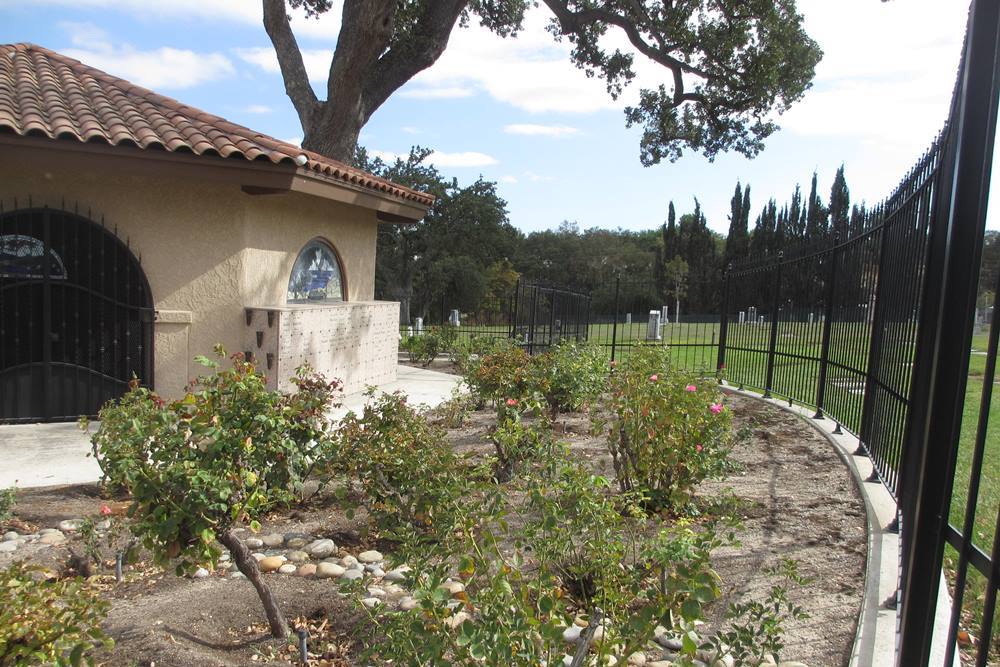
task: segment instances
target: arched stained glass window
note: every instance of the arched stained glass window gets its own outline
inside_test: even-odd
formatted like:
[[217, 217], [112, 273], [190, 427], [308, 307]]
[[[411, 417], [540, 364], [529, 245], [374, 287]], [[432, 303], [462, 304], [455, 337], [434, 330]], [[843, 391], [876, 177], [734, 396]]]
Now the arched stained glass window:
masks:
[[339, 302], [344, 300], [344, 282], [341, 267], [336, 253], [330, 245], [320, 239], [313, 239], [301, 250], [293, 266], [287, 292], [287, 303]]

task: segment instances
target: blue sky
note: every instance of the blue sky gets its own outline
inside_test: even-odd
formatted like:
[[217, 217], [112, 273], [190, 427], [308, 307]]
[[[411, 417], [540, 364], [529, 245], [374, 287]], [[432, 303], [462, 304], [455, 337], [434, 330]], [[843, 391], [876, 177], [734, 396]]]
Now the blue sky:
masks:
[[[639, 85], [657, 85], [665, 76], [653, 63], [641, 63], [638, 80], [617, 103], [608, 97], [600, 81], [588, 79], [568, 62], [566, 45], [555, 43], [544, 30], [548, 10], [534, 9], [520, 37], [504, 40], [475, 25], [455, 33], [442, 60], [398, 91], [374, 116], [361, 135], [362, 144], [387, 156], [404, 153], [415, 143], [435, 149], [434, 161], [442, 172], [466, 184], [480, 175], [498, 182], [514, 225], [526, 231], [554, 227], [566, 219], [582, 227], [645, 229], [662, 224], [669, 199], [683, 212], [699, 197], [714, 230], [726, 231], [729, 200], [737, 179], [751, 185], [754, 213], [770, 196], [786, 201], [797, 181], [805, 187], [815, 169], [826, 200], [835, 169], [844, 162], [853, 200], [877, 201], [889, 192], [932, 139], [946, 116], [965, 25], [966, 5], [960, 0], [799, 0], [808, 30], [826, 53], [807, 97], [778, 121], [784, 128], [767, 141], [765, 152], [753, 160], [728, 154], [711, 163], [692, 153], [675, 162], [644, 169], [638, 161], [638, 130], [625, 129], [622, 108], [636, 97]], [[68, 54], [89, 64], [278, 138], [299, 141], [303, 133], [285, 93], [255, 0], [0, 0], [0, 43], [31, 41]], [[320, 97], [339, 27], [338, 10], [315, 22], [294, 16], [293, 26]], [[620, 34], [608, 39], [625, 44]]]

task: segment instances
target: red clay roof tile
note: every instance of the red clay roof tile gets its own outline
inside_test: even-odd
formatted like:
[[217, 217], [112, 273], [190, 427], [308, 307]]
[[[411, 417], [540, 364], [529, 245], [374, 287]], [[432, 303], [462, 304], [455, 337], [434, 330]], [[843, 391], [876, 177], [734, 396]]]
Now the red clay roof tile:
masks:
[[115, 145], [163, 148], [172, 151], [280, 164], [295, 164], [296, 157], [305, 155], [307, 163], [298, 170], [314, 175], [319, 174], [427, 207], [435, 201], [432, 196], [396, 184], [189, 106], [88, 66], [78, 61], [37, 45], [21, 43], [0, 45], [0, 126], [20, 135], [41, 134], [50, 138], [75, 138], [81, 142], [102, 141]]

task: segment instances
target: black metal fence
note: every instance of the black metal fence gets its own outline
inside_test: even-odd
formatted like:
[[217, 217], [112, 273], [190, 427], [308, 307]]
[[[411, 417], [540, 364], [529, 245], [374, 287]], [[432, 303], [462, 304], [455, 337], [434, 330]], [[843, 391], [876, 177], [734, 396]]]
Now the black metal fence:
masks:
[[562, 340], [586, 341], [588, 337], [588, 328], [591, 300], [589, 295], [578, 291], [526, 282], [519, 282], [515, 290], [511, 324], [511, 336], [530, 353], [541, 352]]
[[[991, 317], [979, 392], [969, 390], [970, 350], [977, 314], [978, 280], [985, 233], [985, 222], [1000, 83], [1000, 4], [995, 0], [974, 0], [952, 109], [944, 131], [888, 199], [872, 211], [863, 230], [846, 239], [834, 235], [826, 245], [730, 269], [726, 276], [723, 314], [719, 327], [718, 368], [735, 384], [816, 408], [816, 418], [832, 418], [859, 437], [859, 453], [872, 457], [873, 481], [881, 480], [897, 500], [901, 547], [898, 665], [929, 666], [945, 541], [954, 548], [956, 556], [951, 614], [943, 665], [953, 665], [964, 603], [975, 594], [977, 601], [965, 619], [978, 626], [977, 644], [966, 652], [976, 665], [986, 665], [997, 650], [992, 635], [1000, 570], [1000, 510], [992, 499], [1000, 480], [984, 477], [1000, 325]], [[984, 518], [976, 516], [982, 508], [997, 515]], [[995, 309], [1000, 283], [998, 279], [993, 296]], [[974, 578], [979, 591], [969, 591]]]

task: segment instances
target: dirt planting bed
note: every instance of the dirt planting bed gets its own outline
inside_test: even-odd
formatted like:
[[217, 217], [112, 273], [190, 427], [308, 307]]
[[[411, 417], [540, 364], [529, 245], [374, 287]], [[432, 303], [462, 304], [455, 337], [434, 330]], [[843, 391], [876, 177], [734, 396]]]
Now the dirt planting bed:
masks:
[[[724, 614], [729, 602], [764, 597], [777, 578], [768, 571], [786, 557], [797, 560], [799, 572], [811, 579], [807, 585], [791, 589], [790, 597], [808, 612], [809, 618], [789, 623], [783, 657], [814, 667], [846, 666], [855, 631], [864, 582], [866, 536], [864, 507], [848, 472], [828, 442], [800, 418], [761, 401], [731, 394], [726, 399], [737, 427], [748, 426], [753, 435], [731, 454], [740, 469], [725, 480], [701, 484], [697, 494], [703, 499], [734, 492], [743, 521], [736, 534], [740, 545], [717, 550], [712, 561], [722, 580], [723, 598], [711, 605], [704, 635], [725, 624]], [[99, 656], [99, 663], [111, 666], [200, 666], [296, 663], [287, 644], [269, 639], [258, 599], [250, 583], [225, 564], [196, 578], [178, 577], [144, 562], [126, 569], [126, 583], [116, 584], [107, 565], [94, 577], [113, 606], [104, 626], [117, 645], [113, 652]], [[384, 603], [405, 604], [405, 592], [393, 583], [390, 546], [361, 539], [362, 513], [350, 521], [330, 497], [317, 500], [264, 522], [259, 536], [274, 536], [275, 543], [258, 547], [262, 555], [277, 555], [296, 570], [265, 575], [289, 620], [299, 618], [313, 629], [313, 647], [321, 648], [311, 665], [356, 665], [359, 640], [372, 631], [363, 611], [338, 591], [337, 577], [319, 578], [308, 569], [324, 562], [342, 570], [360, 567], [365, 581], [385, 593]], [[88, 517], [100, 522], [100, 506], [107, 505], [120, 517], [125, 502], [104, 498], [95, 485], [18, 491], [15, 531], [22, 537], [14, 551], [0, 553], [0, 568], [16, 560], [28, 560], [57, 572], [64, 570], [72, 552], [83, 552], [78, 532], [65, 530], [66, 541], [26, 537], [59, 527], [60, 522]], [[585, 461], [599, 474], [614, 476], [603, 438], [591, 436], [588, 416], [573, 414], [561, 417], [556, 427], [558, 439], [568, 442], [575, 459]], [[494, 451], [486, 436], [495, 416], [486, 410], [473, 413], [463, 427], [447, 432], [454, 449], [472, 459], [489, 456]], [[321, 539], [332, 539], [336, 546], [327, 554], [291, 557]], [[385, 560], [355, 559], [378, 548], [386, 553]], [[648, 661], [664, 658], [649, 652]]]

